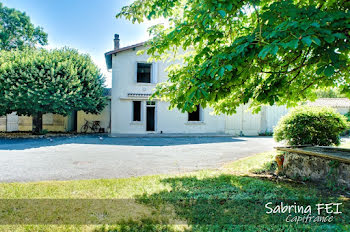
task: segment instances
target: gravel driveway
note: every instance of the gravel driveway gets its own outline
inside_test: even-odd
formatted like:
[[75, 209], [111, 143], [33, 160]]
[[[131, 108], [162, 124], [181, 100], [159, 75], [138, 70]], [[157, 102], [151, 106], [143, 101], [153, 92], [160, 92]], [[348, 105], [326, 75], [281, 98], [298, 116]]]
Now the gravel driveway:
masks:
[[257, 153], [271, 151], [276, 144], [271, 137], [207, 137], [167, 138], [117, 138], [94, 136], [69, 137], [32, 139], [0, 139], [0, 182], [59, 180], [88, 179], [105, 178], [119, 178], [155, 174], [176, 173], [208, 168], [217, 168], [226, 162], [231, 161]]

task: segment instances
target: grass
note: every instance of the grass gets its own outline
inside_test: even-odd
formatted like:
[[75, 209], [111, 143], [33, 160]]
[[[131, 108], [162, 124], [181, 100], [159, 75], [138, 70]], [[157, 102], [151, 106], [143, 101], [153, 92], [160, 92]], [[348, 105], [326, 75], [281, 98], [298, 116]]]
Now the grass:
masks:
[[[0, 183], [0, 225], [0, 230], [5, 231], [156, 231], [304, 231], [342, 231], [349, 230], [350, 213], [349, 200], [338, 193], [325, 190], [316, 186], [286, 181], [278, 178], [273, 179], [258, 177], [253, 173], [267, 173], [274, 169], [274, 152], [260, 154], [239, 160], [225, 165], [219, 170], [206, 170], [178, 175], [159, 175], [120, 179], [71, 181], [56, 181], [29, 183]], [[283, 222], [288, 215], [282, 214], [268, 215], [264, 206], [269, 201], [276, 203], [282, 201], [291, 203], [296, 202], [304, 205], [317, 203], [343, 202], [342, 216], [336, 217], [336, 223], [308, 225]]]
[[271, 171], [272, 168], [275, 164], [274, 158], [275, 156], [275, 152], [264, 152], [266, 153], [261, 153], [256, 155], [244, 158], [224, 165], [223, 168], [224, 170], [228, 171], [232, 174], [242, 174], [257, 173], [261, 173]]

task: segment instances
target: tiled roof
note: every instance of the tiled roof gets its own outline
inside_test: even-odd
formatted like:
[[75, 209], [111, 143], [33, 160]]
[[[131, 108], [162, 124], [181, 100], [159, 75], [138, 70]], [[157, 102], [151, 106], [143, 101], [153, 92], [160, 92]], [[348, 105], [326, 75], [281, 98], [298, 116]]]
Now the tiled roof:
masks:
[[350, 99], [346, 98], [320, 98], [313, 102], [307, 102], [307, 104], [305, 105], [312, 106], [322, 106], [338, 108], [350, 108]]
[[107, 69], [112, 69], [112, 55], [117, 53], [131, 49], [135, 49], [134, 48], [143, 46], [145, 43], [146, 42], [142, 42], [140, 43], [124, 47], [114, 50], [110, 51], [105, 53], [105, 57]]
[[120, 52], [124, 51], [138, 47], [142, 46], [146, 43], [144, 42], [140, 42], [142, 43], [139, 43], [132, 45], [124, 47], [114, 50], [110, 51], [104, 54], [106, 55], [110, 55]]

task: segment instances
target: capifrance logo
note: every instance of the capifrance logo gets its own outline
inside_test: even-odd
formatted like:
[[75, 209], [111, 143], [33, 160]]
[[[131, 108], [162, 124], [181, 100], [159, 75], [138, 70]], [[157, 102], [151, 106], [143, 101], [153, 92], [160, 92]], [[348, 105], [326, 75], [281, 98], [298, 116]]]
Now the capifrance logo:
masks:
[[295, 202], [290, 205], [283, 202], [274, 205], [271, 201], [265, 204], [266, 214], [286, 214], [285, 222], [292, 223], [329, 223], [333, 221], [335, 215], [342, 214], [340, 207], [343, 203], [320, 203], [313, 205], [300, 205]]

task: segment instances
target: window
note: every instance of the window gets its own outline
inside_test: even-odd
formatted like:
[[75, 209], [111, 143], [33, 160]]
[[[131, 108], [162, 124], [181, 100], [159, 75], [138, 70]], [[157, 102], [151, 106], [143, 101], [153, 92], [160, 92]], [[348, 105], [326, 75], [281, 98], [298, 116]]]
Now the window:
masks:
[[151, 83], [151, 66], [153, 65], [146, 63], [137, 63], [137, 82], [140, 83]]
[[133, 101], [133, 121], [141, 121], [141, 101]]
[[200, 106], [198, 105], [196, 110], [190, 113], [189, 111], [188, 115], [188, 121], [201, 121], [200, 112]]

